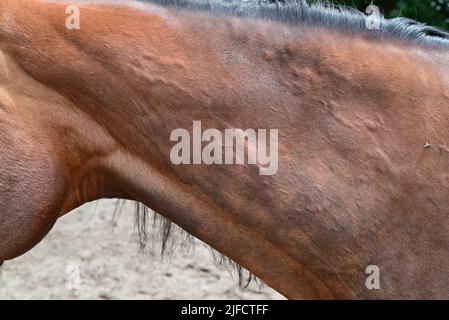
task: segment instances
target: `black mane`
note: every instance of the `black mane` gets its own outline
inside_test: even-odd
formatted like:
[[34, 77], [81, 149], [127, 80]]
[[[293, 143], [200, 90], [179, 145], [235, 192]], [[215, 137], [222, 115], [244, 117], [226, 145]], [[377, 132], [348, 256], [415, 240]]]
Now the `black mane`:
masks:
[[346, 30], [352, 32], [356, 32], [388, 37], [398, 39], [417, 42], [449, 48], [449, 33], [440, 29], [406, 18], [385, 19], [382, 15], [379, 20], [380, 24], [380, 29], [370, 29], [366, 27], [367, 15], [353, 8], [334, 5], [329, 2], [308, 5], [305, 0], [186, 0], [143, 0], [157, 5], [193, 11], [208, 11], [217, 14], [222, 14], [242, 17], [268, 19], [286, 23], [324, 26]]

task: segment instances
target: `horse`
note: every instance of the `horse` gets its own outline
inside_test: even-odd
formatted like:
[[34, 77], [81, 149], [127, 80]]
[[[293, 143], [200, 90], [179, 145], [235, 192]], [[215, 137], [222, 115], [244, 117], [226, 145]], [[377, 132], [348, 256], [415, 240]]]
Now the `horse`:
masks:
[[[449, 33], [405, 18], [387, 19], [379, 16], [378, 25], [369, 23], [370, 16], [342, 7], [320, 4], [310, 5], [301, 0], [243, 2], [216, 0], [85, 1], [50, 0], [1, 0], [0, 13], [0, 261], [10, 260], [24, 253], [41, 241], [60, 217], [86, 202], [104, 198], [129, 199], [145, 205], [245, 268], [289, 299], [449, 298]], [[195, 121], [215, 130], [238, 129], [277, 130], [278, 169], [271, 174], [260, 174], [264, 164], [235, 160], [232, 164], [174, 163], [169, 156], [176, 142], [169, 137], [178, 129], [189, 131]], [[78, 9], [79, 26], [69, 24]], [[250, 150], [249, 134], [244, 136], [244, 147]]]

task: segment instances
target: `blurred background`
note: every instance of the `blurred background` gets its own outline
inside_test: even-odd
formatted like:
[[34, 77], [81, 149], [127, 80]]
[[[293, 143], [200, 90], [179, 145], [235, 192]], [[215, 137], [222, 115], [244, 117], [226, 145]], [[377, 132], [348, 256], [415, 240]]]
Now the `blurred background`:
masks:
[[[198, 239], [184, 244], [182, 233], [178, 233], [173, 253], [165, 256], [160, 255], [160, 241], [150, 241], [148, 248], [144, 251], [140, 250], [135, 231], [134, 208], [132, 202], [124, 205], [120, 213], [114, 214], [116, 200], [102, 200], [84, 205], [58, 220], [55, 226], [47, 237], [32, 250], [12, 261], [6, 261], [0, 273], [0, 300], [7, 299], [179, 299], [284, 299], [284, 297], [268, 287], [255, 283], [244, 289], [238, 285], [236, 274], [217, 262], [213, 257], [209, 248]], [[157, 229], [153, 231], [155, 235], [160, 234]]]

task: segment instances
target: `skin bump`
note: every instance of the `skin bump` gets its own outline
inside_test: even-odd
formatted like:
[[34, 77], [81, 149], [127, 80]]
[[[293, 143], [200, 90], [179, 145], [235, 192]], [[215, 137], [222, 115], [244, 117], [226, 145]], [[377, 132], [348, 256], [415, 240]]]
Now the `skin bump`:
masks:
[[6, 63], [6, 59], [5, 56], [1, 50], [0, 51], [0, 83], [4, 82], [4, 81], [8, 80], [9, 76], [9, 71]]

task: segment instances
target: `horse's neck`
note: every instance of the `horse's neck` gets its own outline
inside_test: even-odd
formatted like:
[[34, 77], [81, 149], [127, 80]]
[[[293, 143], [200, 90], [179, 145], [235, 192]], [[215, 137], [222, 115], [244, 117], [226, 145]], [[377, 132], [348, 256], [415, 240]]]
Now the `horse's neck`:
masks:
[[[213, 26], [209, 17], [203, 30], [184, 16], [122, 8], [109, 9], [81, 7], [81, 30], [65, 29], [64, 6], [59, 4], [33, 5], [38, 2], [30, 1], [19, 10], [13, 10], [1, 26], [8, 32], [0, 35], [0, 45], [5, 54], [16, 60], [30, 81], [36, 81], [60, 100], [52, 105], [64, 125], [58, 130], [57, 149], [62, 158], [91, 159], [89, 170], [98, 170], [88, 181], [98, 177], [114, 186], [106, 192], [83, 197], [89, 190], [87, 185], [76, 191], [69, 208], [93, 197], [106, 196], [126, 197], [141, 201], [260, 276], [269, 284], [291, 297], [301, 294], [306, 297], [355, 296], [365, 294], [363, 283], [355, 283], [352, 276], [360, 265], [368, 265], [371, 258], [368, 251], [357, 251], [359, 246], [377, 250], [370, 241], [377, 237], [369, 222], [383, 220], [403, 179], [410, 183], [410, 168], [400, 163], [406, 159], [416, 161], [423, 149], [419, 141], [429, 139], [441, 144], [447, 136], [447, 120], [441, 120], [429, 129], [418, 121], [420, 100], [429, 114], [441, 112], [447, 102], [440, 74], [433, 62], [424, 63], [400, 45], [377, 43], [355, 38], [350, 42], [342, 35], [324, 29], [294, 41], [275, 40], [277, 31], [287, 33], [290, 27], [260, 22], [276, 31], [245, 32], [248, 21]], [[219, 128], [278, 128], [280, 136], [280, 168], [276, 176], [264, 177], [248, 166], [175, 166], [170, 163], [170, 132], [179, 127], [189, 129], [193, 120], [201, 120], [208, 126]], [[407, 198], [408, 214], [417, 216], [423, 204]], [[361, 228], [367, 235], [354, 247], [354, 238]], [[432, 202], [440, 210], [444, 191], [438, 191], [438, 198]], [[426, 170], [413, 174], [424, 186]], [[22, 29], [12, 30], [5, 27], [8, 20]], [[368, 183], [384, 186], [378, 189], [369, 188]], [[422, 93], [436, 97], [424, 101]], [[431, 191], [440, 185], [425, 185]], [[435, 166], [443, 165], [435, 159]]]

